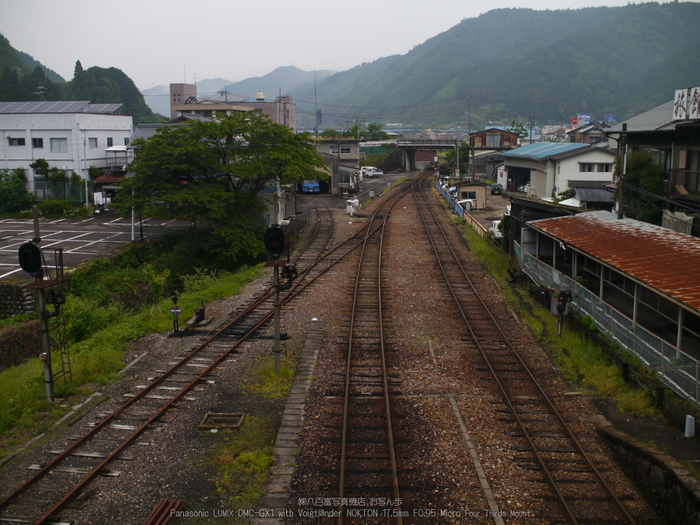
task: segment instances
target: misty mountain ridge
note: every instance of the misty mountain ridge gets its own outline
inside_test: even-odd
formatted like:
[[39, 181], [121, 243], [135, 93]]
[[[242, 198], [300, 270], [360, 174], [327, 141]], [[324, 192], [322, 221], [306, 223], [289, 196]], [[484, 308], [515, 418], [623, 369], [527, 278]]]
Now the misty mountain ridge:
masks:
[[[296, 103], [299, 127], [313, 128], [316, 107], [323, 112], [322, 128], [351, 126], [355, 121], [384, 123], [399, 122], [415, 126], [465, 126], [470, 116], [474, 130], [491, 121], [535, 117], [538, 124], [567, 122], [578, 113], [592, 114], [597, 121], [613, 115], [620, 121], [672, 99], [676, 89], [700, 85], [700, 2], [674, 2], [665, 4], [649, 3], [628, 6], [538, 11], [526, 8], [493, 10], [477, 17], [465, 19], [453, 27], [415, 47], [406, 54], [386, 57], [343, 71], [304, 71], [293, 66], [278, 67], [269, 74], [234, 82], [223, 79], [207, 79], [197, 82], [199, 96], [226, 90], [254, 101], [260, 90], [268, 101], [279, 95], [291, 95]], [[94, 102], [109, 96], [121, 98], [109, 101], [125, 103], [124, 113], [138, 115], [140, 123], [157, 118], [150, 109], [169, 117], [169, 86], [156, 86], [134, 96], [119, 70], [92, 68], [79, 90], [75, 81], [53, 84], [42, 66], [29, 74], [30, 68], [4, 38], [0, 36], [0, 100], [36, 100], [36, 82], [47, 82], [52, 97], [83, 95]], [[151, 108], [142, 105], [144, 95]]]
[[418, 126], [466, 124], [470, 108], [473, 127], [482, 126], [490, 120], [505, 120], [536, 115], [538, 124], [568, 122], [576, 113], [591, 113], [599, 120], [615, 115], [618, 121], [672, 99], [675, 90], [700, 84], [700, 3], [672, 3], [665, 4], [649, 3], [619, 7], [598, 7], [572, 10], [540, 11], [529, 9], [496, 9], [475, 18], [464, 19], [459, 24], [415, 47], [409, 53], [379, 59], [336, 74], [319, 83], [315, 106], [312, 90], [293, 92], [301, 125], [313, 127], [314, 106], [323, 110], [323, 127], [342, 127], [357, 120], [372, 122], [403, 122]]

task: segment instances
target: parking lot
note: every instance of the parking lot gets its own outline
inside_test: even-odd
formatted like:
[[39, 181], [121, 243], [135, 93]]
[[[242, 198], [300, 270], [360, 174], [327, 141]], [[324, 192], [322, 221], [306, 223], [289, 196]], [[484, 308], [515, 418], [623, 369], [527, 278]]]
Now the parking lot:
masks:
[[[132, 225], [129, 219], [122, 218], [113, 212], [107, 212], [84, 219], [39, 219], [40, 238], [46, 266], [52, 271], [54, 264], [54, 254], [57, 249], [63, 249], [63, 263], [66, 271], [75, 268], [80, 262], [110, 253], [116, 249], [132, 242]], [[0, 219], [0, 280], [20, 282], [30, 282], [33, 278], [19, 267], [18, 253], [19, 246], [34, 239], [34, 224], [32, 219], [8, 219]], [[140, 241], [142, 229], [144, 239], [155, 238], [168, 232], [188, 226], [189, 221], [144, 218], [141, 222], [137, 221], [133, 227], [133, 238]]]

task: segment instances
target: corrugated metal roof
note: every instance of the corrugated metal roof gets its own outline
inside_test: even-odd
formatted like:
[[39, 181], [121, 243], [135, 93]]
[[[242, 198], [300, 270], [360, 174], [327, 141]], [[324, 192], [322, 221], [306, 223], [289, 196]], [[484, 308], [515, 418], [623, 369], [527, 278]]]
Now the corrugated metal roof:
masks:
[[92, 104], [88, 101], [43, 101], [39, 102], [0, 102], [0, 114], [35, 114], [58, 113], [114, 113], [120, 109], [123, 104], [119, 103], [111, 104]]
[[579, 153], [575, 150], [590, 149], [590, 145], [582, 143], [556, 143], [544, 142], [542, 143], [535, 143], [508, 151], [500, 154], [504, 157], [529, 159], [538, 161], [547, 159], [562, 154]]
[[672, 123], [673, 100], [668, 102], [641, 114], [615, 125], [610, 128], [605, 130], [607, 134], [622, 132], [622, 125], [627, 123], [627, 132], [646, 132], [655, 131], [663, 127], [665, 131], [672, 131], [676, 128]]
[[129, 142], [130, 146], [136, 139], [143, 139], [145, 140], [155, 135], [158, 129], [166, 125], [167, 124], [140, 124], [134, 128], [132, 135]]
[[574, 187], [576, 196], [580, 201], [587, 202], [605, 202], [614, 203], [614, 192], [601, 188]]
[[248, 102], [249, 96], [246, 94], [235, 94], [231, 93], [223, 94], [219, 92], [205, 95], [200, 98], [200, 102], [207, 101], [211, 101], [227, 103], [235, 103]]
[[693, 309], [700, 310], [700, 260], [700, 239], [658, 226], [631, 219], [618, 219], [615, 214], [605, 211], [594, 211], [571, 216], [531, 221], [530, 226], [593, 257]]

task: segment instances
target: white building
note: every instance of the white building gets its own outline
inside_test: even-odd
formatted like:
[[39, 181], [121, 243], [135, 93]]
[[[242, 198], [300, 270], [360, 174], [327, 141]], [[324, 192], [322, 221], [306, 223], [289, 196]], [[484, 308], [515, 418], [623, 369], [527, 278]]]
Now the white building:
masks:
[[30, 164], [40, 158], [45, 159], [51, 168], [56, 167], [69, 173], [76, 172], [83, 179], [88, 179], [88, 169], [93, 166], [103, 168], [124, 164], [124, 159], [107, 149], [127, 145], [132, 132], [133, 123], [132, 117], [118, 114], [123, 104], [92, 104], [87, 101], [45, 101], [41, 102], [0, 102], [0, 129], [3, 137], [0, 148], [1, 169], [10, 170], [23, 167], [27, 174], [29, 191], [33, 193], [35, 177]]
[[575, 143], [546, 143], [536, 143], [501, 153], [505, 161], [506, 189], [510, 191], [523, 191], [536, 198], [555, 198], [560, 194], [574, 188], [601, 188], [612, 181], [615, 155], [608, 150], [593, 147], [589, 144]]

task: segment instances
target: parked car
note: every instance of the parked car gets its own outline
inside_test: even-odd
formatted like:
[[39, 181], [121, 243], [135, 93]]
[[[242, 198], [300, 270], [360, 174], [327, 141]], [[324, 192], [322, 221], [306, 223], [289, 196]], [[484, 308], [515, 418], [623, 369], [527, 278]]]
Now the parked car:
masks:
[[369, 173], [376, 170], [378, 168], [371, 166], [365, 166], [361, 167], [360, 172], [361, 176], [365, 177], [369, 177]]
[[491, 195], [497, 195], [502, 194], [503, 190], [503, 186], [499, 183], [496, 183], [491, 186]]
[[370, 172], [368, 176], [374, 178], [381, 178], [384, 174], [383, 170], [379, 169], [375, 169], [374, 171]]

